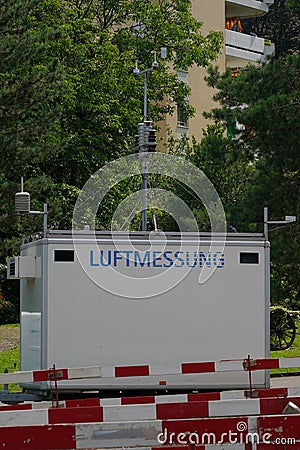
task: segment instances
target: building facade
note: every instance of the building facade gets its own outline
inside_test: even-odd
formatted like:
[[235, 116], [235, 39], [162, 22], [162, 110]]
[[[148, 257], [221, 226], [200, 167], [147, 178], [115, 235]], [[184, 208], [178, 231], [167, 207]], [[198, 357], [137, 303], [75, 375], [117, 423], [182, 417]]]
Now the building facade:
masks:
[[[258, 64], [274, 51], [274, 46], [266, 41], [263, 37], [258, 37], [253, 33], [250, 35], [243, 33], [243, 19], [256, 17], [268, 13], [270, 7], [274, 2], [274, 0], [192, 0], [193, 15], [196, 19], [204, 23], [203, 32], [205, 34], [211, 30], [224, 32], [224, 42], [223, 49], [218, 59], [214, 64], [219, 67], [220, 71], [223, 73], [228, 66], [231, 70], [234, 77], [238, 73], [239, 69], [244, 67], [250, 63], [254, 64]], [[167, 140], [167, 126], [174, 132], [174, 137], [179, 138], [183, 135], [190, 137], [194, 135], [199, 142], [208, 123], [208, 122], [203, 116], [203, 111], [209, 111], [216, 106], [212, 99], [214, 92], [212, 88], [208, 87], [204, 79], [206, 72], [205, 68], [193, 67], [187, 72], [178, 72], [178, 76], [191, 87], [191, 92], [189, 101], [196, 109], [196, 113], [194, 117], [185, 122], [180, 118], [180, 111], [172, 116], [167, 118], [166, 125], [162, 126], [161, 134]]]

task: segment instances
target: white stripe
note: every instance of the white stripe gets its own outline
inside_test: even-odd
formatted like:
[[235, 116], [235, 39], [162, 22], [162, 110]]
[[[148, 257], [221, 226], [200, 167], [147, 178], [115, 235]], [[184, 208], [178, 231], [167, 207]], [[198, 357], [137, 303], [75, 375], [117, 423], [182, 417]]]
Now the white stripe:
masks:
[[143, 405], [137, 404], [139, 405], [133, 405], [111, 406], [107, 406], [103, 408], [103, 421], [106, 422], [129, 421], [142, 420], [156, 420], [156, 408], [155, 404], [141, 404]]
[[105, 366], [101, 368], [102, 373], [102, 377], [105, 378], [114, 378], [115, 376], [115, 368], [113, 367], [107, 367]]
[[99, 378], [103, 377], [103, 372], [102, 374], [103, 369], [100, 367], [82, 367], [78, 368], [72, 368], [68, 369], [68, 378], [71, 379], [92, 378]]
[[245, 396], [244, 391], [240, 390], [241, 391], [224, 391], [220, 393], [221, 395], [221, 400], [234, 399], [241, 399], [245, 398]]
[[103, 399], [100, 399], [100, 406], [107, 406], [111, 405], [120, 406], [121, 404], [121, 398], [107, 398]]
[[209, 401], [209, 417], [224, 417], [235, 416], [252, 415], [256, 415], [260, 414], [260, 403], [259, 399], [242, 399], [238, 400], [234, 400], [214, 401]]
[[292, 388], [288, 388], [288, 396], [293, 397], [295, 397], [300, 396], [300, 387], [290, 387]]
[[162, 421], [149, 422], [145, 421], [141, 421], [139, 422], [126, 422], [115, 424], [116, 423], [84, 424], [76, 424], [76, 449], [99, 448], [134, 447], [145, 447], [145, 444], [151, 446], [158, 446], [157, 435], [162, 432]]
[[155, 396], [155, 403], [159, 404], [162, 403], [172, 403], [176, 402], [177, 403], [188, 402], [188, 395], [186, 394], [179, 394], [175, 395]]
[[4, 374], [0, 374], [0, 384], [4, 384], [21, 383], [33, 382], [33, 374], [32, 370], [27, 372], [16, 372]]
[[165, 366], [151, 365], [149, 368], [149, 372], [150, 376], [153, 375], [173, 375], [182, 374], [181, 367], [181, 365], [180, 364], [176, 365], [178, 364], [175, 365]]
[[215, 364], [215, 370], [216, 372], [229, 371], [239, 371], [244, 370], [243, 367], [242, 361], [240, 360], [238, 361], [217, 361]]
[[279, 358], [279, 367], [282, 368], [300, 368], [300, 358], [294, 358], [296, 357], [290, 358], [286, 357], [288, 358]]
[[[32, 405], [32, 409], [48, 409], [53, 407], [53, 402], [33, 402]], [[63, 401], [58, 403], [60, 408], [65, 408], [66, 406], [65, 402]]]
[[6, 426], [4, 427], [13, 426], [38, 425], [48, 424], [48, 409], [40, 409], [38, 410], [18, 410], [0, 411], [0, 426]]
[[[249, 417], [248, 420], [248, 433], [254, 433], [258, 432], [258, 424], [257, 417]], [[270, 417], [269, 415], [268, 417]]]

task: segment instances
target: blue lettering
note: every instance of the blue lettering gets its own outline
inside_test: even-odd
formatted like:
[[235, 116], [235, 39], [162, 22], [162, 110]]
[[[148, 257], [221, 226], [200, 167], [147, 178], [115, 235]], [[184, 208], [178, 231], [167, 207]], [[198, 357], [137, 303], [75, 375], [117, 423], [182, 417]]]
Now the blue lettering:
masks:
[[103, 262], [105, 261], [104, 255], [104, 251], [102, 250], [100, 250], [100, 264], [101, 266], [105, 266], [106, 267], [111, 265], [111, 250], [108, 250], [107, 253], [107, 263]]
[[202, 268], [205, 263], [208, 267], [211, 267], [211, 254], [212, 253], [208, 252], [207, 257], [204, 252], [200, 252], [199, 255], [199, 264], [200, 268], [201, 266]]
[[117, 267], [117, 262], [118, 260], [122, 260], [123, 258], [121, 254], [122, 253], [117, 250], [115, 250], [114, 253], [114, 267]]
[[134, 267], [137, 267], [139, 263], [140, 267], [145, 267], [143, 266], [147, 263], [148, 268], [150, 265], [150, 253], [151, 252], [147, 251], [144, 253], [144, 257], [142, 259], [138, 251], [134, 251]]
[[163, 267], [162, 264], [158, 264], [157, 262], [161, 262], [162, 260], [162, 258], [160, 257], [156, 257], [156, 254], [161, 255], [161, 252], [159, 251], [154, 251], [153, 254], [153, 267]]
[[146, 251], [143, 253], [139, 251], [125, 250], [121, 251], [117, 250], [99, 250], [99, 260], [95, 260], [94, 250], [90, 250], [89, 255], [89, 263], [91, 267], [107, 267], [112, 265], [116, 267], [122, 263], [119, 263], [123, 260], [122, 265], [129, 267], [150, 267], [159, 268], [163, 267], [167, 268], [173, 266], [177, 268], [186, 266], [192, 268], [197, 266], [202, 267], [206, 266], [210, 268], [212, 267], [221, 268], [225, 267], [225, 257], [224, 253], [219, 251], [212, 254], [210, 252], [184, 251], [177, 251], [173, 253], [171, 250], [163, 252], [159, 251]]
[[177, 251], [174, 256], [175, 256], [175, 259], [182, 264], [179, 264], [181, 265], [175, 264], [175, 267], [180, 267], [184, 266], [184, 261], [180, 256], [179, 258], [179, 254], [183, 254], [183, 252], [181, 251]]
[[197, 252], [194, 252], [194, 261], [191, 266], [190, 261], [190, 252], [186, 252], [186, 263], [188, 267], [195, 267], [197, 264]]
[[223, 268], [225, 264], [225, 257], [224, 253], [220, 252], [216, 252], [213, 257], [213, 261], [215, 266], [218, 268]]
[[93, 250], [91, 250], [90, 253], [90, 266], [99, 266], [99, 263], [94, 263], [93, 256]]
[[163, 266], [164, 267], [171, 267], [173, 264], [173, 259], [168, 256], [167, 255], [167, 254], [171, 254], [172, 256], [172, 251], [167, 251], [163, 253], [163, 258], [168, 262], [170, 263], [168, 264], [164, 263]]
[[133, 251], [125, 250], [127, 251], [122, 251], [122, 254], [123, 252], [126, 256], [126, 267], [129, 267], [130, 265], [130, 259], [129, 255], [133, 253]]

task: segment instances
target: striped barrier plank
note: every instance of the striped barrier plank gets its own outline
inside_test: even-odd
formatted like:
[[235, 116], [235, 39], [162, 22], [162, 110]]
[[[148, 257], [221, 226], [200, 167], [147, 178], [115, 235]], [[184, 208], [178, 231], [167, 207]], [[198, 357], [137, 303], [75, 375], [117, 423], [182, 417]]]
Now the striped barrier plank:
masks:
[[255, 359], [247, 358], [235, 360], [223, 360], [215, 362], [201, 362], [183, 363], [172, 366], [153, 366], [147, 365], [125, 366], [103, 367], [89, 367], [54, 369], [27, 371], [15, 372], [8, 374], [0, 374], [0, 384], [20, 383], [67, 380], [90, 378], [110, 378], [145, 377], [171, 375], [185, 375], [207, 373], [220, 372], [265, 370], [279, 368], [295, 368], [300, 367], [300, 357], [294, 357], [292, 358], [273, 358]]
[[242, 444], [251, 443], [250, 439], [255, 439], [256, 443], [269, 445], [279, 439], [292, 440], [295, 449], [300, 447], [300, 437], [299, 416], [287, 415], [262, 416], [225, 418], [218, 418], [139, 421], [111, 423], [79, 423], [70, 424], [9, 426], [0, 428], [1, 443], [4, 450], [24, 450], [29, 449], [33, 450], [70, 449], [105, 449], [150, 447], [179, 445], [184, 446], [199, 444], [200, 445], [213, 445], [220, 444], [220, 450], [227, 444]]
[[[178, 394], [151, 396], [122, 397], [118, 398], [101, 398], [97, 397], [66, 400], [59, 401], [59, 408], [78, 407], [101, 406], [115, 406], [141, 404], [150, 404], [155, 403], [159, 404], [170, 403], [181, 403], [207, 401], [228, 400], [234, 400], [249, 398], [248, 391], [239, 390], [229, 391], [196, 393], [186, 394]], [[300, 397], [300, 387], [283, 388], [257, 389], [252, 392], [253, 398], [283, 398]], [[49, 401], [44, 401], [36, 402], [35, 401], [12, 405], [0, 405], [0, 411], [12, 410], [47, 409], [53, 407], [53, 402]]]
[[300, 397], [296, 397], [276, 398], [207, 401], [180, 403], [143, 404], [114, 406], [88, 406], [61, 408], [27, 409], [19, 409], [0, 411], [0, 426], [19, 425], [47, 425], [65, 423], [119, 422], [141, 420], [188, 419], [222, 417], [251, 416], [274, 414], [281, 414], [288, 403], [293, 402], [296, 406], [300, 407]]

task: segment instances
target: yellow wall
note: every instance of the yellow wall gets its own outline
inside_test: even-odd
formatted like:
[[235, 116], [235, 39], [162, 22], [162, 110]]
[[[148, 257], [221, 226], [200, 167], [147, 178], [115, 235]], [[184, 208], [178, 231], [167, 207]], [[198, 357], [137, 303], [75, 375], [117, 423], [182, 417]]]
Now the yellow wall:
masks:
[[[216, 106], [212, 99], [214, 92], [212, 88], [208, 87], [204, 80], [206, 74], [206, 69], [193, 66], [189, 72], [189, 83], [191, 90], [190, 102], [197, 110], [195, 117], [189, 120], [189, 136], [195, 135], [196, 139], [199, 140], [202, 135], [202, 129], [205, 128], [208, 122], [202, 115], [204, 111], [209, 111]], [[193, 0], [193, 14], [196, 19], [204, 23], [202, 29], [204, 35], [211, 31], [224, 31], [225, 25], [225, 0]], [[223, 50], [217, 61], [212, 64], [219, 66], [221, 72], [225, 71], [225, 51]]]
[[[213, 89], [208, 87], [204, 80], [207, 70], [201, 67], [194, 66], [189, 70], [188, 77], [188, 83], [191, 89], [191, 94], [189, 100], [191, 105], [196, 108], [196, 115], [188, 121], [188, 137], [194, 136], [199, 141], [208, 122], [203, 116], [203, 111], [209, 111], [217, 105], [211, 100], [214, 93]], [[195, 18], [203, 23], [202, 33], [205, 35], [210, 31], [220, 31], [224, 32], [225, 24], [225, 0], [193, 0], [193, 6], [192, 11]], [[166, 141], [166, 128], [170, 127], [173, 133], [174, 137], [178, 138], [177, 117], [177, 112], [175, 111], [174, 116], [168, 116], [165, 124], [159, 124], [161, 128], [160, 134], [164, 142]], [[225, 69], [225, 51], [223, 50], [217, 61], [212, 64], [219, 66], [222, 73]], [[163, 145], [160, 144], [158, 149], [163, 150]]]

